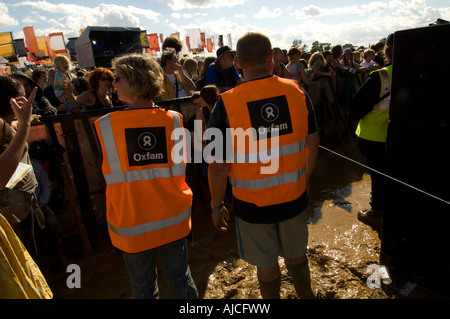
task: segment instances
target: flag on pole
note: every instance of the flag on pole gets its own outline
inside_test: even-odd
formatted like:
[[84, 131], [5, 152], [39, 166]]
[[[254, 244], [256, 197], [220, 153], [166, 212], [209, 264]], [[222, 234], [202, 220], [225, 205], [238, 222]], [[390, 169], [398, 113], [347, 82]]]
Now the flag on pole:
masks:
[[44, 59], [48, 58], [49, 56], [47, 45], [46, 38], [45, 36], [37, 36], [36, 39], [38, 43], [39, 51], [37, 55], [39, 58]]
[[[149, 46], [151, 50], [159, 51], [160, 49], [159, 43], [158, 40], [158, 35], [157, 33], [147, 34], [148, 38]], [[162, 34], [161, 35], [162, 37]]]
[[144, 30], [143, 29], [140, 33], [141, 44], [142, 48], [149, 48], [149, 44], [147, 32]]
[[47, 36], [46, 39], [48, 50], [48, 54], [51, 60], [53, 61], [55, 56], [59, 54], [61, 54], [65, 55], [70, 58], [64, 38], [62, 31], [57, 33], [52, 33]]
[[201, 47], [204, 48], [206, 47], [206, 42], [205, 33], [203, 32], [199, 35], [201, 35]]
[[14, 45], [16, 52], [17, 57], [27, 57], [27, 51], [24, 39], [22, 38], [20, 39], [14, 39]]
[[198, 28], [194, 28], [196, 29], [190, 29], [189, 31], [190, 43], [190, 47], [192, 51], [198, 52], [202, 50], [201, 35], [200, 29]]
[[35, 35], [33, 26], [27, 26], [29, 27], [24, 27], [23, 30], [25, 37], [25, 41], [27, 49], [30, 55], [32, 55], [28, 57], [33, 60], [36, 60], [37, 54], [39, 54], [39, 45]]
[[223, 46], [223, 35], [219, 35], [218, 40], [218, 46], [221, 47]]
[[207, 50], [209, 53], [213, 52], [213, 45], [212, 40], [211, 38], [207, 38], [206, 41], [207, 44], [206, 45]]
[[185, 37], [185, 41], [187, 48], [188, 52], [192, 51], [191, 50], [190, 39], [190, 37], [188, 36]]
[[232, 48], [232, 44], [231, 35], [229, 32], [227, 35], [227, 39], [228, 45], [230, 48], [231, 50]]
[[13, 39], [12, 32], [3, 32], [1, 33], [0, 34], [0, 57], [6, 58], [5, 59], [9, 62], [16, 62], [17, 60], [16, 52]]

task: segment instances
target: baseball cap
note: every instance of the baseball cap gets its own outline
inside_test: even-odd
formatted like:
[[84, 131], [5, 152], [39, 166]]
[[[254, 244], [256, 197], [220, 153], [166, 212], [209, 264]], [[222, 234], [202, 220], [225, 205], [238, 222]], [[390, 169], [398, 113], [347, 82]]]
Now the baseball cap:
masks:
[[219, 48], [216, 52], [217, 60], [225, 53], [230, 52], [234, 54], [237, 52], [232, 50], [231, 49], [229, 46], [223, 46]]

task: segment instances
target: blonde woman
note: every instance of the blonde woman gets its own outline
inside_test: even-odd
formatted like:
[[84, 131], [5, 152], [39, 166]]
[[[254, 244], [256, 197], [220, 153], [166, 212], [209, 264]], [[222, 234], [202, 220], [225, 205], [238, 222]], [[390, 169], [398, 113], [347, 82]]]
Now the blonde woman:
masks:
[[[95, 126], [100, 143], [103, 156], [102, 170], [107, 184], [106, 193], [106, 207], [108, 227], [112, 244], [123, 253], [124, 260], [127, 267], [134, 298], [158, 298], [158, 288], [156, 259], [158, 252], [173, 298], [198, 298], [198, 292], [191, 275], [188, 263], [186, 238], [191, 230], [191, 209], [193, 193], [185, 181], [185, 170], [186, 164], [181, 156], [172, 157], [172, 150], [181, 143], [185, 146], [182, 114], [154, 106], [153, 100], [160, 94], [164, 79], [162, 69], [153, 58], [133, 54], [117, 58], [112, 61], [115, 78], [113, 84], [117, 90], [118, 98], [130, 107], [125, 110], [112, 112], [95, 121]], [[181, 134], [172, 139], [172, 134], [178, 127]]]
[[333, 73], [329, 71], [329, 66], [328, 68], [327, 62], [321, 52], [317, 51], [312, 54], [309, 60], [309, 69], [307, 73], [314, 73], [314, 71], [316, 75], [316, 79], [323, 76], [329, 77], [331, 78]]
[[189, 58], [184, 61], [183, 68], [186, 75], [195, 83], [198, 79], [198, 63], [195, 59]]

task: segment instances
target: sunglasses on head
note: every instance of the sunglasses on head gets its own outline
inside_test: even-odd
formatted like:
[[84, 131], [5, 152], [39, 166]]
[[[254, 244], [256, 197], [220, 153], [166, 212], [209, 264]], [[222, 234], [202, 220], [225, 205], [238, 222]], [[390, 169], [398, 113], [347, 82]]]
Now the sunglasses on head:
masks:
[[105, 77], [101, 77], [100, 76], [99, 81], [103, 81], [101, 82], [106, 81], [111, 81], [112, 83], [113, 79]]

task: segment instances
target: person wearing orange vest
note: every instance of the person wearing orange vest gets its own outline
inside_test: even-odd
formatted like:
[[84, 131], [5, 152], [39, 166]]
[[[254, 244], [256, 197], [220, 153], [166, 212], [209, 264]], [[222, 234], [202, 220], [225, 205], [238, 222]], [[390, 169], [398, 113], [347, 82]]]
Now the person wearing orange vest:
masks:
[[388, 131], [390, 96], [392, 77], [392, 64], [394, 35], [392, 34], [387, 37], [385, 48], [385, 53], [386, 65], [382, 68], [372, 72], [370, 74], [356, 94], [349, 102], [350, 114], [350, 121], [358, 120], [358, 124], [355, 132], [358, 137], [358, 145], [362, 155], [366, 157], [367, 165], [376, 171], [369, 170], [371, 178], [371, 189], [370, 210], [365, 209], [358, 212], [358, 220], [377, 229], [380, 229], [382, 214], [385, 203], [385, 178], [377, 172], [385, 173], [387, 160], [386, 149], [386, 143]]
[[[281, 273], [278, 262], [278, 256], [283, 256], [289, 273], [293, 280], [297, 294], [302, 298], [313, 298], [308, 261], [306, 257], [308, 237], [305, 208], [308, 202], [307, 190], [311, 173], [317, 157], [319, 140], [313, 107], [308, 96], [295, 81], [272, 75], [273, 67], [273, 52], [269, 38], [261, 33], [247, 33], [237, 41], [237, 55], [235, 62], [244, 71], [244, 81], [238, 86], [222, 94], [213, 109], [209, 123], [209, 129], [213, 128], [222, 132], [225, 151], [217, 149], [209, 166], [209, 182], [211, 194], [212, 220], [216, 230], [227, 231], [230, 213], [223, 205], [228, 177], [232, 188], [232, 211], [236, 216], [236, 224], [240, 257], [251, 264], [256, 265], [262, 298], [280, 298]], [[208, 143], [207, 147], [217, 143], [217, 137]]]
[[134, 54], [113, 59], [115, 78], [113, 82], [120, 100], [129, 104], [127, 109], [109, 113], [94, 122], [103, 155], [102, 171], [106, 182], [106, 204], [108, 229], [112, 244], [122, 252], [129, 275], [134, 298], [158, 298], [156, 263], [156, 252], [158, 252], [174, 298], [198, 298], [198, 293], [188, 265], [186, 239], [191, 229], [191, 210], [193, 193], [185, 181], [185, 160], [172, 156], [172, 150], [177, 143], [185, 143], [184, 134], [174, 140], [171, 136], [175, 129], [182, 129], [183, 118], [180, 113], [155, 107], [152, 100], [160, 94], [164, 76], [160, 67], [152, 58]]

